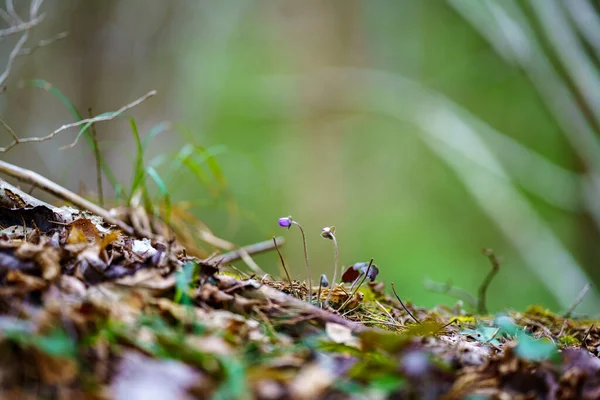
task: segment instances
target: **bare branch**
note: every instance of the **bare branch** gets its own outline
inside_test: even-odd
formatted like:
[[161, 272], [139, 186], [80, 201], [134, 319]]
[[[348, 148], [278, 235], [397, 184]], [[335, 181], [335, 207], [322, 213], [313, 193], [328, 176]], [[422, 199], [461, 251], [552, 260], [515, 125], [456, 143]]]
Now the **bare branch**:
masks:
[[31, 184], [65, 201], [69, 202], [83, 210], [87, 210], [101, 217], [107, 222], [116, 226], [129, 235], [134, 235], [135, 233], [133, 228], [122, 221], [114, 217], [106, 210], [59, 185], [45, 177], [42, 176], [33, 171], [22, 168], [0, 160], [0, 172], [4, 173], [23, 182]]
[[17, 23], [21, 23], [23, 22], [16, 12], [14, 8], [13, 1], [11, 0], [6, 0], [6, 8], [8, 13], [13, 21], [16, 21]]
[[29, 30], [40, 23], [44, 18], [46, 14], [42, 14], [29, 21], [12, 26], [6, 29], [0, 30], [0, 37], [4, 37], [8, 36], [25, 31]]
[[1, 118], [0, 119], [0, 124], [10, 133], [14, 140], [18, 142], [19, 140], [18, 136], [17, 136], [12, 128]]
[[36, 50], [42, 47], [45, 47], [65, 38], [69, 36], [69, 32], [65, 31], [59, 33], [54, 36], [47, 39], [40, 40], [37, 44], [29, 48], [24, 48], [19, 51], [18, 56], [30, 55]]
[[[47, 136], [39, 137], [17, 138], [13, 135], [16, 138], [10, 144], [4, 147], [0, 148], [0, 153], [6, 152], [18, 144], [23, 143], [36, 142], [40, 142], [52, 139], [54, 137], [61, 132], [71, 128], [102, 121], [108, 121], [115, 118], [124, 112], [138, 105], [147, 99], [153, 96], [157, 93], [154, 89], [143, 96], [132, 102], [122, 107], [118, 110], [114, 112], [102, 114], [93, 118], [84, 119], [73, 123], [64, 125], [54, 131]], [[78, 135], [74, 142], [62, 148], [71, 148], [76, 145], [80, 135]]]
[[13, 62], [19, 53], [21, 49], [27, 40], [29, 35], [29, 31], [26, 31], [21, 37], [9, 55], [6, 66], [4, 72], [0, 76], [0, 86], [4, 84], [10, 73], [12, 69]]
[[588, 292], [589, 291], [591, 286], [590, 283], [586, 283], [577, 297], [571, 306], [568, 310], [564, 315], [565, 318], [570, 318], [572, 314], [575, 309], [583, 300], [585, 296]]

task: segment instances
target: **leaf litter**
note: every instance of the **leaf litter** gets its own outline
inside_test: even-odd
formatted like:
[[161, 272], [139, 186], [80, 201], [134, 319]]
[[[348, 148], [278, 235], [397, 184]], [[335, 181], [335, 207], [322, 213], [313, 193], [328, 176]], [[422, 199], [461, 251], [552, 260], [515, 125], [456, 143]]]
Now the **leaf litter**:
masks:
[[[38, 206], [26, 210], [4, 209], [0, 213], [0, 386], [2, 397], [26, 398], [165, 399], [351, 399], [420, 398], [424, 399], [503, 398], [600, 399], [600, 321], [559, 316], [537, 306], [498, 315], [473, 314], [459, 302], [453, 307], [421, 308], [386, 293], [386, 284], [376, 280], [379, 269], [372, 262], [352, 264], [342, 275], [342, 283], [309, 287], [305, 282], [248, 276], [222, 262], [226, 257], [199, 258], [197, 248], [188, 250], [174, 240], [166, 226], [150, 217], [141, 208], [121, 209], [120, 215], [148, 237], [129, 237], [97, 217], [68, 210], [74, 220], [56, 223], [56, 211]], [[485, 310], [485, 287], [478, 308]], [[499, 264], [493, 257], [495, 275]]]

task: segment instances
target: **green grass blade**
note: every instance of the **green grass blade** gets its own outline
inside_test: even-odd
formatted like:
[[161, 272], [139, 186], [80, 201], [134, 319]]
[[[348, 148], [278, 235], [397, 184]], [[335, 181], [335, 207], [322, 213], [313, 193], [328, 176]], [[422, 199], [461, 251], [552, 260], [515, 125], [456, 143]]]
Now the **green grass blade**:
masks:
[[[84, 119], [74, 104], [56, 87], [47, 81], [40, 79], [29, 80], [28, 83], [31, 87], [39, 88], [45, 90], [58, 99], [67, 109], [71, 114], [75, 121], [80, 121]], [[100, 160], [101, 167], [103, 172], [115, 190], [115, 194], [123, 192], [123, 188], [110, 167], [102, 157]], [[88, 145], [93, 152], [93, 146], [94, 146], [89, 126], [84, 130], [86, 133], [85, 138]]]
[[152, 141], [156, 137], [161, 134], [170, 130], [173, 124], [169, 121], [163, 121], [153, 126], [150, 130], [145, 138], [144, 138], [142, 146], [145, 151]]
[[164, 200], [165, 206], [165, 213], [164, 218], [166, 223], [168, 224], [170, 219], [171, 211], [171, 198], [168, 190], [166, 185], [157, 172], [153, 167], [150, 166], [146, 168], [146, 175], [150, 177], [155, 183], [161, 193]]
[[150, 210], [151, 204], [149, 198], [149, 196], [145, 182], [145, 173], [146, 173], [143, 160], [144, 150], [136, 123], [134, 118], [129, 118], [132, 133], [134, 137], [136, 148], [136, 158], [134, 163], [132, 183], [130, 189], [130, 194], [129, 203], [131, 199], [139, 188], [141, 190], [145, 206], [147, 210]]

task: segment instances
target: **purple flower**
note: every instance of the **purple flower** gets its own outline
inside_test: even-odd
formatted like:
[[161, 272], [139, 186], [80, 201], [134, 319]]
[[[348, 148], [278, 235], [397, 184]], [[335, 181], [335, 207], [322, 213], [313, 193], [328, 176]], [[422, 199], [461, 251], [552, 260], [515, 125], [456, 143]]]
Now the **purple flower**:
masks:
[[290, 228], [292, 224], [292, 217], [290, 216], [286, 217], [279, 218], [278, 222], [279, 226], [283, 227], [284, 228]]

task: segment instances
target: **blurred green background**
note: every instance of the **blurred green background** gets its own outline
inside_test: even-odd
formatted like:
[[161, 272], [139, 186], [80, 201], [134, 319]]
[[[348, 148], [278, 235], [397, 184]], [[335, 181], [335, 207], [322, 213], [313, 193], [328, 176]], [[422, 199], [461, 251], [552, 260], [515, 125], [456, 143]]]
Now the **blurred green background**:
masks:
[[[333, 243], [319, 237], [322, 226], [336, 225], [342, 265], [375, 259], [382, 281], [395, 283], [400, 296], [420, 305], [455, 304], [455, 299], [425, 289], [423, 279], [451, 283], [475, 293], [491, 266], [480, 250], [491, 247], [502, 260], [502, 269], [490, 287], [488, 304], [491, 311], [537, 303], [564, 312], [586, 282], [599, 283], [599, 136], [600, 94], [598, 14], [591, 0], [471, 1], [398, 0], [344, 1], [98, 1], [45, 1], [45, 21], [33, 31], [32, 44], [66, 30], [70, 36], [18, 59], [0, 104], [5, 120], [22, 136], [45, 135], [73, 118], [54, 96], [21, 83], [34, 78], [43, 78], [64, 92], [82, 111], [91, 107], [95, 114], [116, 109], [155, 88], [159, 94], [131, 111], [144, 135], [164, 120], [187, 127], [187, 135], [176, 126], [156, 137], [144, 156], [164, 177], [181, 147], [193, 141], [207, 148], [221, 167], [228, 184], [203, 184], [183, 167], [166, 179], [173, 202], [189, 201], [190, 210], [218, 236], [241, 246], [283, 234], [288, 240], [283, 251], [296, 279], [304, 279], [301, 240], [298, 230], [285, 231], [277, 226], [277, 218], [291, 214], [306, 229], [315, 282], [319, 273], [333, 273]], [[95, 194], [95, 170], [92, 154], [84, 142], [70, 150], [57, 150], [77, 134], [70, 131], [50, 142], [18, 146], [2, 158], [37, 171], [74, 190]], [[130, 179], [135, 146], [126, 119], [97, 125], [103, 154], [125, 183]], [[596, 313], [600, 297], [593, 287], [579, 311]], [[267, 272], [278, 272], [276, 253], [255, 257]], [[17, 38], [10, 38], [1, 44], [4, 60]]]

